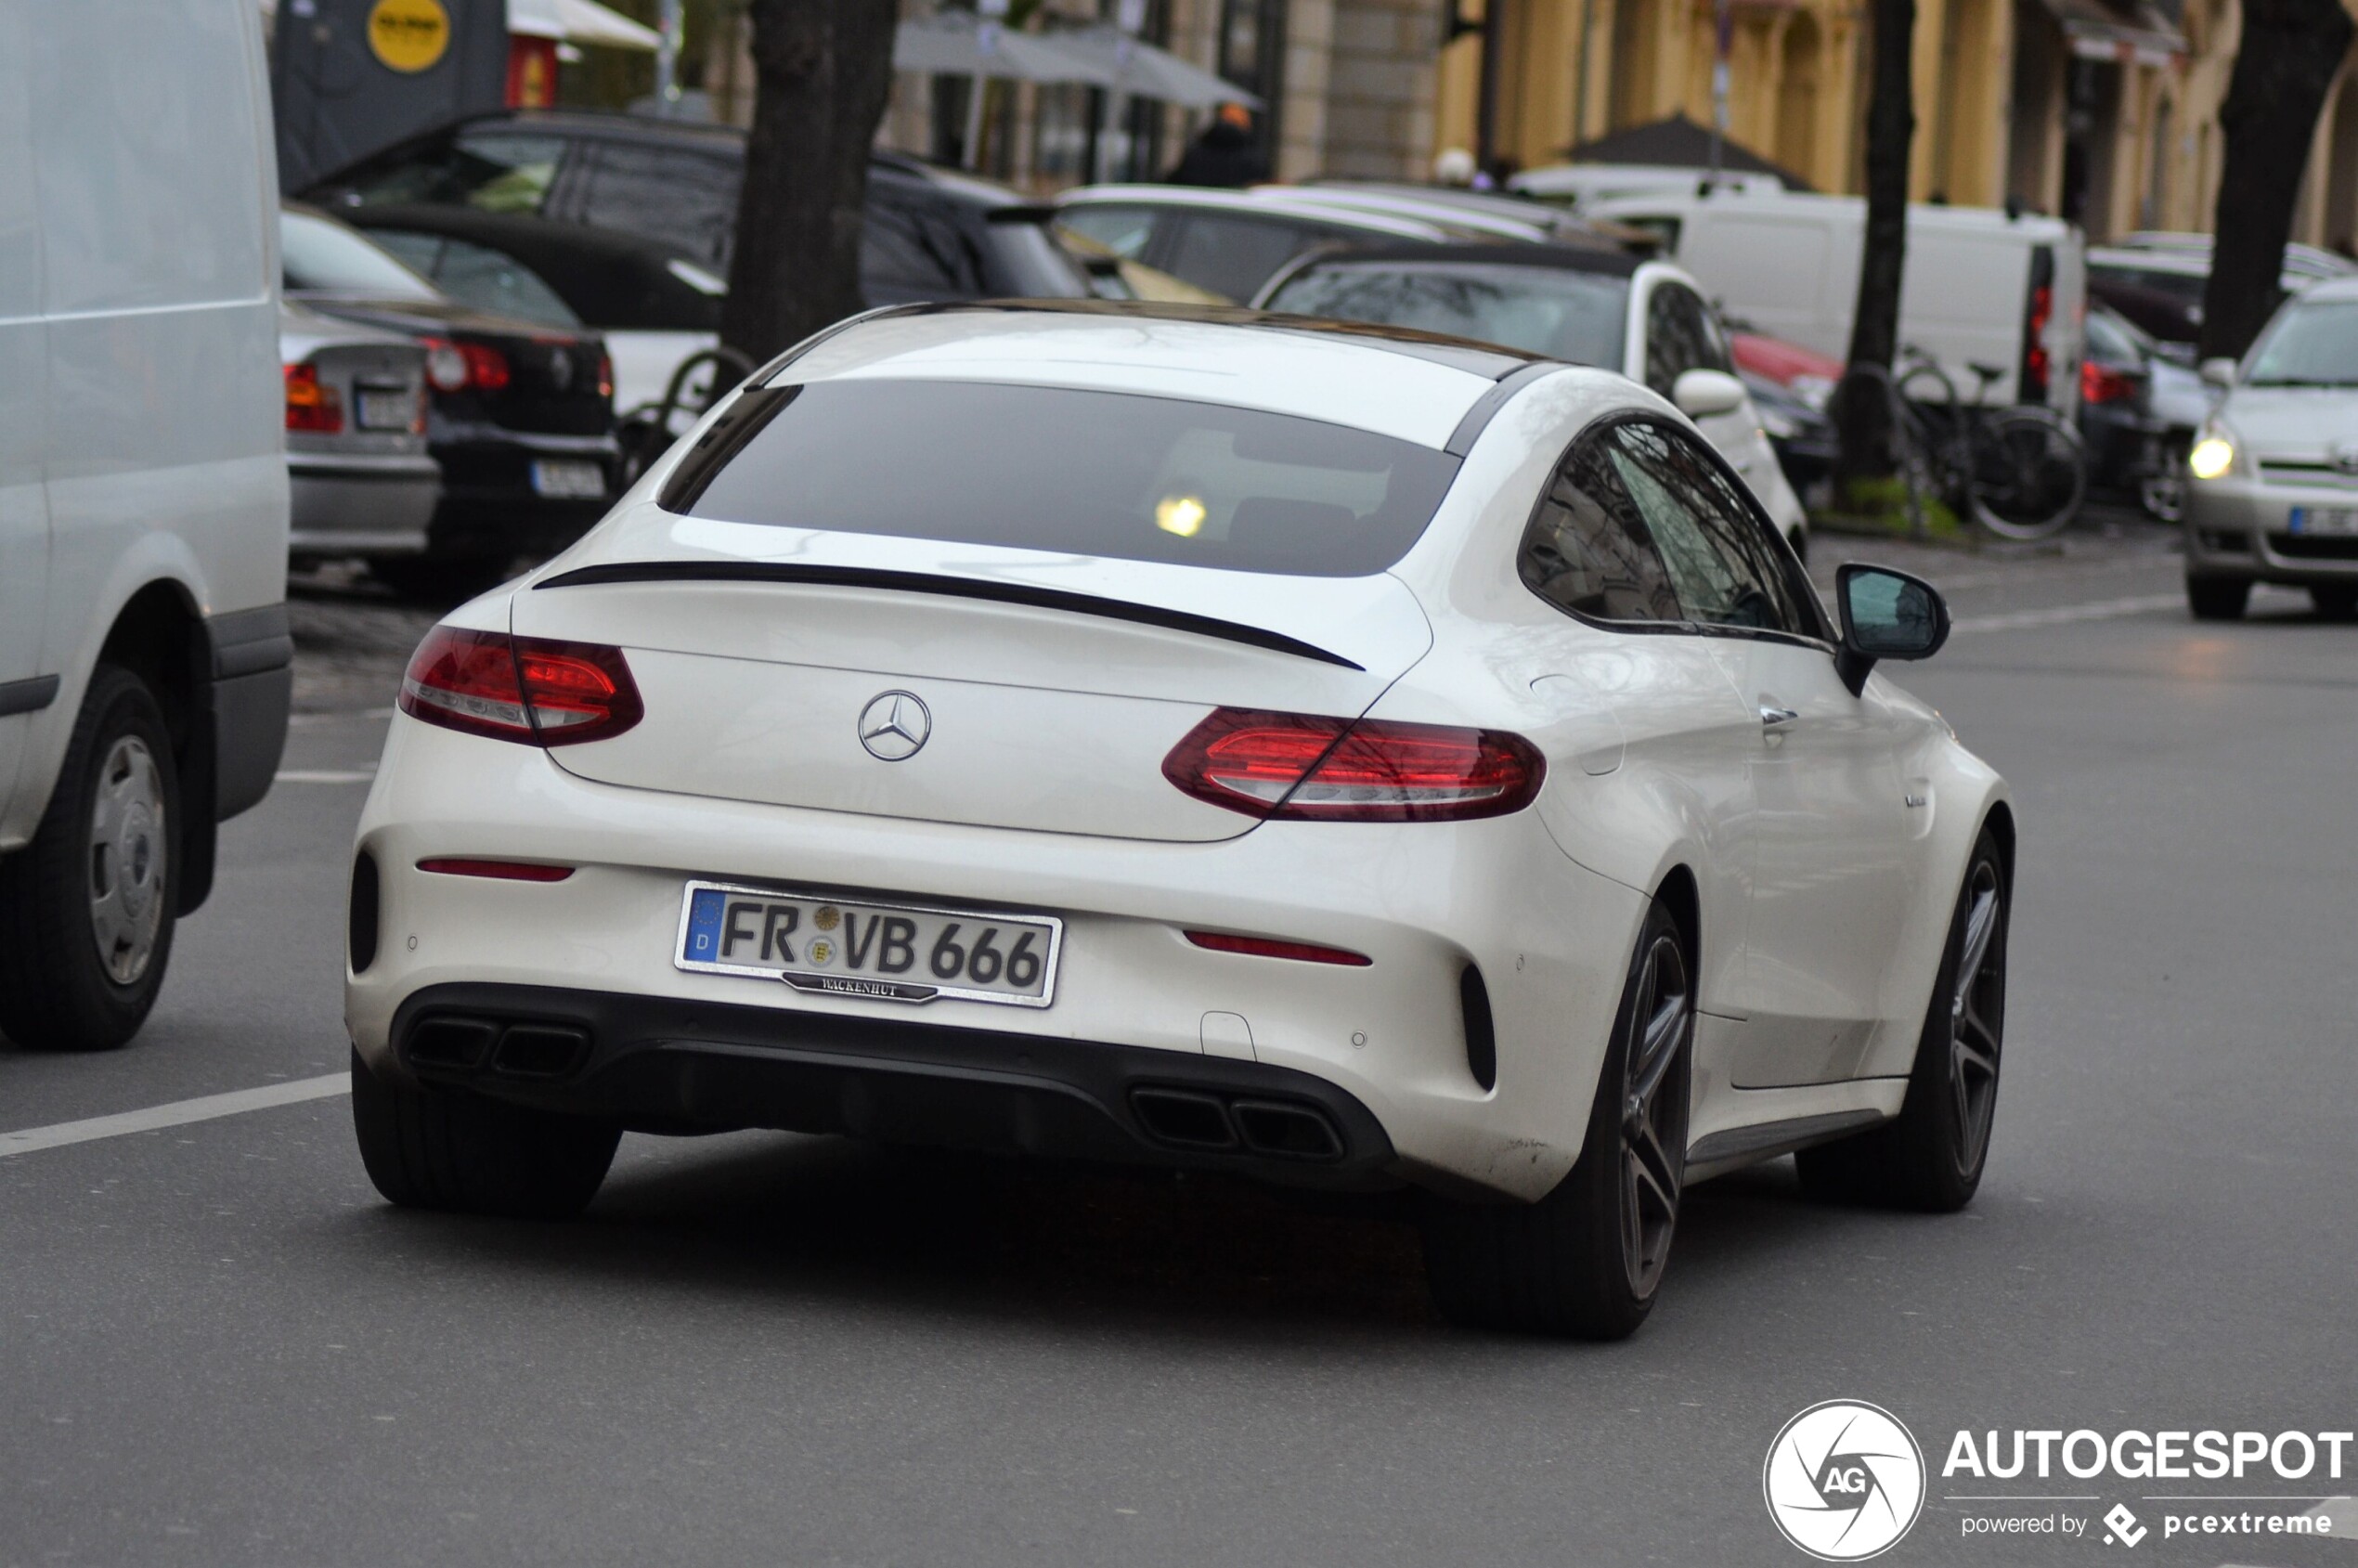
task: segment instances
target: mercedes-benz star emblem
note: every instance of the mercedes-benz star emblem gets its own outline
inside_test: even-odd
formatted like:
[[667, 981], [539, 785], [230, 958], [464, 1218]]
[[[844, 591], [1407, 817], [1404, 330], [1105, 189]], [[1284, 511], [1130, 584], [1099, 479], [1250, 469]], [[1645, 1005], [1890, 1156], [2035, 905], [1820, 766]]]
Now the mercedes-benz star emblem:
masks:
[[930, 713], [924, 702], [910, 692], [895, 690], [877, 694], [863, 709], [859, 719], [859, 738], [863, 747], [873, 756], [887, 762], [909, 758], [925, 746], [930, 732]]

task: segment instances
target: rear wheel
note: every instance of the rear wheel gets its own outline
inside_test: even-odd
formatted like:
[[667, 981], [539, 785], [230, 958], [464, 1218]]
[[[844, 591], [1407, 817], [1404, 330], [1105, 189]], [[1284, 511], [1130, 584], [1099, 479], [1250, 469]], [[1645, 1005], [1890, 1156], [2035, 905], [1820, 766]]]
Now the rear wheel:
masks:
[[2184, 582], [2190, 613], [2196, 620], [2227, 621], [2240, 619], [2244, 615], [2252, 584], [2247, 579], [2189, 576]]
[[1801, 1152], [1795, 1157], [1804, 1189], [1815, 1199], [1935, 1212], [1952, 1212], [1971, 1201], [1986, 1164], [2001, 1064], [2010, 888], [1996, 836], [1986, 826], [1976, 845], [1955, 909], [1901, 1111], [1897, 1120], [1860, 1134]]
[[589, 1203], [605, 1176], [618, 1143], [619, 1130], [611, 1123], [539, 1112], [470, 1095], [404, 1082], [373, 1072], [355, 1050], [351, 1060], [354, 1124], [365, 1167], [381, 1195], [397, 1205], [521, 1218], [563, 1219], [575, 1216]]
[[1694, 1007], [1689, 945], [1675, 918], [1657, 902], [1643, 927], [1600, 1074], [1580, 1160], [1554, 1190], [1532, 1206], [1484, 1206], [1433, 1199], [1425, 1208], [1425, 1242], [1430, 1289], [1443, 1315], [1461, 1324], [1613, 1341], [1628, 1336], [1645, 1320], [1657, 1296], [1676, 1226], [1683, 1183]]
[[2358, 617], [2358, 586], [2347, 585], [2311, 586], [2308, 590], [2317, 616], [2325, 619], [2341, 621]]
[[161, 985], [175, 934], [182, 823], [174, 756], [162, 714], [146, 684], [123, 667], [101, 664], [92, 677], [46, 810], [30, 845], [0, 861], [0, 1030], [22, 1047], [54, 1050], [101, 1050], [124, 1044], [144, 1022]]

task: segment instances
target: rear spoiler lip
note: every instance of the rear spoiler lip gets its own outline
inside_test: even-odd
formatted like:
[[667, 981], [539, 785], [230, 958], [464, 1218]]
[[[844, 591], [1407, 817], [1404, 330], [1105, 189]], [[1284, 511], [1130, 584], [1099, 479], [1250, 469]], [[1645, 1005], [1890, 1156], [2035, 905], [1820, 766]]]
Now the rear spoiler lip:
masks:
[[674, 581], [759, 582], [868, 589], [954, 597], [1056, 610], [1126, 621], [1227, 641], [1364, 672], [1365, 665], [1285, 634], [1210, 616], [1069, 590], [923, 573], [833, 565], [702, 560], [615, 562], [574, 568], [533, 584], [535, 590], [577, 586]]

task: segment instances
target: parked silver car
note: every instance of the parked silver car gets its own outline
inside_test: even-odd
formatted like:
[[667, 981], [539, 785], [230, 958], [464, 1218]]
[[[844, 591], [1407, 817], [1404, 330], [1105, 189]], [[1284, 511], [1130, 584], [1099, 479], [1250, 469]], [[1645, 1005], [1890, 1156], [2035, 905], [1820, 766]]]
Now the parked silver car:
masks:
[[416, 554], [423, 551], [441, 486], [439, 467], [428, 451], [425, 429], [425, 349], [406, 337], [328, 317], [296, 305], [281, 305], [279, 337], [285, 392], [286, 448], [291, 487], [290, 556], [297, 563], [339, 556]]
[[2224, 395], [2191, 449], [2186, 519], [2186, 588], [2192, 614], [2206, 620], [2240, 617], [2254, 581], [2304, 587], [2322, 616], [2341, 620], [2358, 614], [2358, 278], [2322, 282], [2283, 305], [2239, 365], [2221, 359], [2205, 364], [2202, 374]]

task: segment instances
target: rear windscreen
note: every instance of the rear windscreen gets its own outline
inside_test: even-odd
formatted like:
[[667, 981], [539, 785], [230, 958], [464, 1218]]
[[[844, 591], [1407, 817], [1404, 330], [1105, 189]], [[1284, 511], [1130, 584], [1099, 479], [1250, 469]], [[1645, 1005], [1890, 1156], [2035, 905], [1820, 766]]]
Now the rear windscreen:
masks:
[[1456, 458], [1406, 441], [1313, 420], [1174, 398], [1005, 384], [853, 379], [784, 389], [765, 421], [698, 485], [684, 509], [694, 517], [1287, 575], [1354, 577], [1388, 569], [1420, 538], [1458, 468]]

